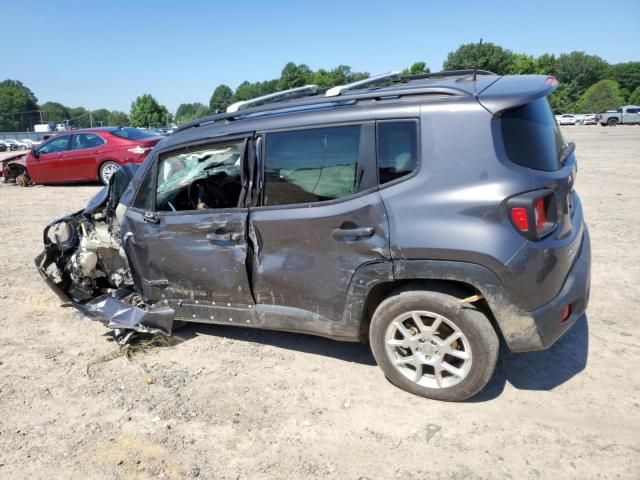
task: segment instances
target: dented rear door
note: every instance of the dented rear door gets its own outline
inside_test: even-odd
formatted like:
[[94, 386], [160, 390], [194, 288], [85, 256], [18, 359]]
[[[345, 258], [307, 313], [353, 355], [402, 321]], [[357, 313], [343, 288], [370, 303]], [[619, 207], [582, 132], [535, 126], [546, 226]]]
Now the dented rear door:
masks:
[[260, 206], [251, 209], [249, 220], [249, 237], [252, 244], [252, 281], [256, 303], [304, 310], [334, 321], [342, 319], [350, 283], [355, 272], [361, 265], [390, 258], [387, 216], [378, 191], [375, 167], [375, 125], [365, 124], [309, 129], [296, 131], [265, 133], [260, 154], [262, 192]]

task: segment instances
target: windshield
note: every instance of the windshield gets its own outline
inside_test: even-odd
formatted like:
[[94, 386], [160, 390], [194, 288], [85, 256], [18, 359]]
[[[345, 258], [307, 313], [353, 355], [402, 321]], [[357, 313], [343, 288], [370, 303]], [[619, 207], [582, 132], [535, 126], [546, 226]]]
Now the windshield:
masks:
[[124, 139], [135, 140], [154, 137], [158, 136], [157, 134], [139, 129], [130, 127], [122, 127], [109, 132], [113, 135]]

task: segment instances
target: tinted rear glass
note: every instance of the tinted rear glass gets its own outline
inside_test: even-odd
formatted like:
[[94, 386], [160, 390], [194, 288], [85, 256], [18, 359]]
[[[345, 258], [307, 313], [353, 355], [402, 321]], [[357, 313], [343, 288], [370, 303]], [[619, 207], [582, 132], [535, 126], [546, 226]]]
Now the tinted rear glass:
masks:
[[359, 150], [361, 126], [352, 126], [330, 127], [268, 134], [266, 138], [266, 151], [264, 201], [264, 205], [282, 205], [317, 202], [342, 198], [355, 192], [357, 164]]
[[135, 128], [128, 127], [114, 130], [110, 132], [111, 134], [121, 138], [132, 140], [136, 140], [158, 136], [158, 135], [152, 132], [142, 130]]
[[510, 160], [515, 163], [526, 167], [538, 170], [551, 171], [558, 170], [561, 166], [560, 161], [565, 142], [546, 97], [503, 113], [501, 122], [503, 139], [506, 152]]

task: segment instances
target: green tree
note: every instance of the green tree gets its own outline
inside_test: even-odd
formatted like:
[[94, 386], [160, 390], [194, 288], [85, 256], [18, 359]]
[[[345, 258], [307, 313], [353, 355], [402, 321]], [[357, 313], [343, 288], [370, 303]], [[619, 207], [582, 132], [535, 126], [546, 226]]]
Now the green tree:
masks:
[[577, 101], [580, 96], [591, 86], [601, 80], [608, 78], [610, 74], [610, 68], [607, 62], [599, 57], [581, 52], [574, 51], [568, 54], [563, 54], [558, 57], [555, 63], [555, 70], [554, 74], [560, 83], [568, 85], [567, 94], [571, 101]]
[[544, 54], [536, 59], [536, 69], [535, 73], [543, 75], [549, 75], [556, 76], [556, 57], [552, 54]]
[[35, 123], [39, 123], [39, 114], [38, 110], [37, 99], [31, 90], [18, 81], [8, 79], [0, 83], [0, 131], [23, 131], [28, 129]]
[[70, 117], [70, 121], [71, 125], [77, 128], [86, 128], [90, 127], [90, 118], [89, 111], [82, 107], [75, 107], [73, 108], [69, 108]]
[[130, 122], [135, 127], [155, 127], [166, 124], [171, 120], [171, 116], [165, 106], [159, 104], [155, 98], [149, 94], [145, 94], [136, 98], [131, 105]]
[[516, 54], [512, 54], [510, 62], [507, 68], [506, 73], [514, 75], [528, 74], [532, 74], [536, 73], [538, 69], [538, 65], [535, 59], [531, 55], [514, 53]]
[[317, 85], [322, 88], [326, 88], [349, 83], [364, 79], [369, 77], [369, 72], [353, 72], [350, 66], [344, 65], [340, 65], [328, 71], [324, 69], [319, 69], [318, 71], [314, 72], [310, 80], [310, 83]]
[[568, 85], [564, 84], [560, 84], [556, 90], [548, 97], [550, 105], [552, 109], [555, 114], [561, 114], [573, 111], [574, 103], [569, 97], [568, 93], [569, 89]]
[[201, 103], [197, 102], [193, 103], [189, 103], [181, 104], [176, 111], [175, 119], [177, 123], [185, 123], [192, 120], [205, 116], [209, 113], [208, 107]]
[[633, 92], [636, 88], [640, 86], [640, 62], [630, 62], [617, 64], [611, 66], [611, 78], [617, 81], [621, 88], [626, 90], [629, 92]]
[[129, 126], [129, 118], [127, 114], [123, 112], [117, 111], [110, 111], [107, 120], [107, 124], [111, 126]]
[[640, 105], [640, 86], [639, 86], [635, 88], [635, 89], [628, 98], [628, 103], [634, 105]]
[[623, 100], [618, 83], [612, 80], [602, 80], [589, 87], [579, 98], [575, 105], [576, 112], [580, 113], [603, 112], [607, 110], [616, 109], [623, 104]]
[[[224, 84], [221, 84], [215, 88], [211, 96], [209, 104], [209, 111], [212, 113], [216, 113], [225, 112], [227, 107], [230, 105], [233, 93], [230, 87]], [[176, 117], [178, 117], [178, 113], [176, 113]]]
[[48, 123], [52, 123], [63, 122], [72, 118], [72, 116], [68, 108], [61, 104], [56, 102], [48, 102], [39, 107], [42, 112], [43, 121]]
[[284, 67], [281, 74], [279, 84], [279, 90], [285, 90], [303, 86], [310, 83], [313, 76], [313, 72], [307, 65], [303, 64], [296, 65], [295, 63], [289, 62]]
[[500, 46], [492, 43], [484, 43], [480, 47], [478, 43], [463, 44], [455, 51], [449, 53], [446, 60], [443, 65], [445, 70], [459, 70], [476, 68], [490, 71], [500, 75], [506, 74], [511, 63], [511, 59], [512, 55], [511, 51], [504, 49]]
[[91, 112], [92, 113], [93, 123], [94, 126], [105, 126], [109, 125], [108, 118], [109, 120], [110, 111], [106, 109], [102, 108], [103, 109], [98, 109]]
[[411, 67], [403, 69], [402, 74], [405, 75], [410, 75], [423, 74], [430, 73], [430, 70], [426, 63], [427, 62], [419, 61], [412, 64]]
[[246, 81], [244, 81], [237, 87], [231, 99], [231, 103], [248, 100], [257, 97], [261, 95], [261, 89], [258, 83], [253, 83]]

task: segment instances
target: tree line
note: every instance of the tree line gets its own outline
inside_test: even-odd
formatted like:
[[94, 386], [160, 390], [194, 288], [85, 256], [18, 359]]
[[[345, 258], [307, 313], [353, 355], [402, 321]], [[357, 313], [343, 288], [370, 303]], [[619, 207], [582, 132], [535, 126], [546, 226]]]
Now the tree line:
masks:
[[[210, 114], [224, 112], [230, 104], [275, 92], [310, 84], [325, 88], [368, 78], [369, 72], [354, 72], [350, 66], [342, 65], [329, 69], [312, 70], [308, 65], [290, 62], [285, 65], [278, 78], [255, 82], [243, 81], [235, 90], [224, 83], [215, 87], [207, 104], [198, 102], [181, 104], [173, 115], [150, 94], [141, 95], [132, 102], [129, 113], [105, 109], [90, 111], [82, 107], [68, 107], [56, 102], [46, 102], [40, 106], [32, 91], [17, 80], [0, 81], [0, 131], [25, 130], [40, 122], [68, 122], [76, 128], [104, 125], [129, 125], [143, 127], [154, 127], [165, 125], [174, 120], [179, 124]], [[542, 74], [555, 76], [561, 83], [549, 99], [555, 113], [590, 113], [614, 109], [626, 104], [640, 104], [640, 62], [610, 64], [598, 56], [576, 51], [560, 55], [546, 54], [536, 57], [523, 53], [516, 53], [492, 43], [469, 43], [448, 54], [443, 66], [444, 70], [484, 69], [500, 75], [513, 74]], [[426, 62], [419, 61], [403, 70], [403, 74], [418, 74], [431, 72]]]

